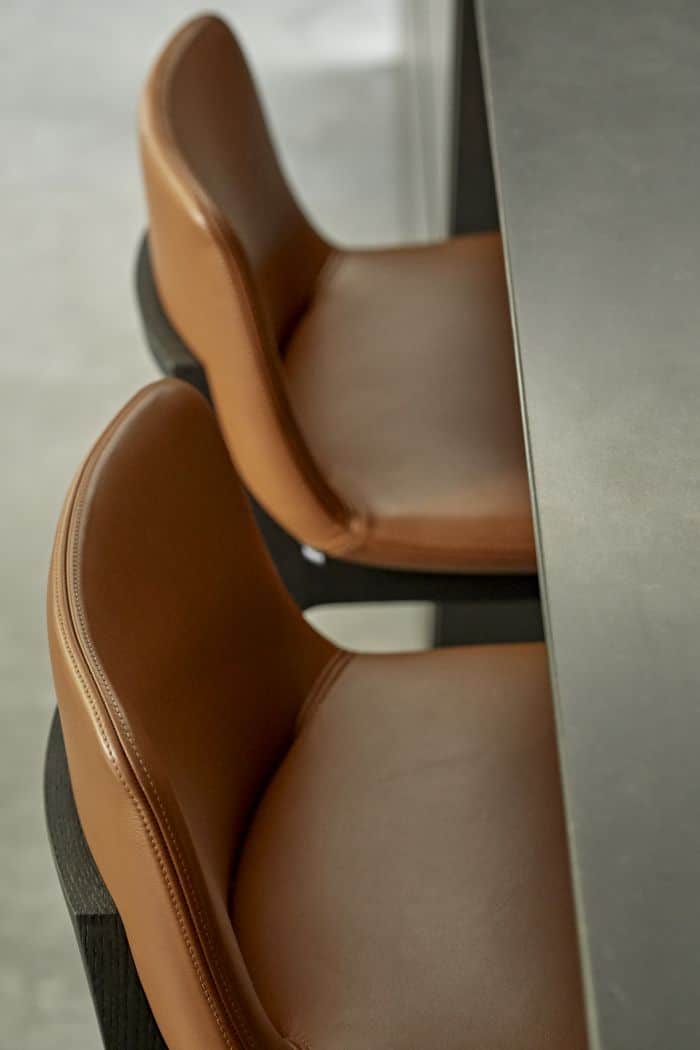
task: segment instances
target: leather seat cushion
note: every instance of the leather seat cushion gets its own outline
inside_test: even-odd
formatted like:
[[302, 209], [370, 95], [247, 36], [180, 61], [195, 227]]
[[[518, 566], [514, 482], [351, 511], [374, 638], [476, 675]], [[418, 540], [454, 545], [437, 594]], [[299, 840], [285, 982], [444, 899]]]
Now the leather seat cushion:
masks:
[[491, 1050], [582, 1050], [586, 1045], [557, 757], [544, 649], [539, 644], [437, 651], [425, 654], [341, 657], [306, 710], [299, 734], [261, 801], [242, 851], [232, 903], [232, 917], [253, 983], [275, 1027], [303, 1050]]
[[321, 276], [314, 299], [286, 345], [284, 360], [287, 387], [293, 409], [311, 454], [333, 489], [351, 508], [367, 518], [365, 542], [350, 555], [353, 559], [403, 568], [468, 571], [535, 571], [535, 553], [513, 345], [500, 236], [486, 234], [457, 238], [440, 244], [385, 250], [338, 252], [331, 256]]

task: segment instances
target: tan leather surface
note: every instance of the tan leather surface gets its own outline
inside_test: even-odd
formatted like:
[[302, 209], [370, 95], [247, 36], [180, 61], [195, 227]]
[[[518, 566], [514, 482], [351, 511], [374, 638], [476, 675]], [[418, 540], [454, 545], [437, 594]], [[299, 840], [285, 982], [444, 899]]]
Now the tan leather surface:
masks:
[[277, 1047], [283, 1044], [261, 1008], [244, 967], [227, 913], [229, 885], [239, 846], [256, 799], [287, 745], [299, 706], [334, 649], [304, 623], [269, 563], [211, 411], [200, 396], [180, 382], [165, 381], [146, 389], [132, 401], [90, 454], [67, 501], [54, 552], [49, 597], [49, 625], [54, 673], [76, 803], [88, 842], [123, 919], [137, 967], [160, 1028], [171, 1050], [216, 1047]]
[[233, 919], [254, 984], [275, 1025], [312, 1050], [583, 1050], [586, 1044], [555, 741], [544, 647], [526, 645], [452, 650], [389, 657], [357, 656], [346, 663], [302, 726], [298, 737], [258, 808], [243, 853], [233, 895]]
[[149, 215], [149, 240], [156, 283], [170, 321], [203, 364], [230, 451], [248, 487], [269, 513], [300, 541], [349, 559], [393, 567], [474, 572], [535, 571], [535, 558], [503, 265], [496, 237], [475, 237], [428, 247], [372, 252], [334, 250], [315, 232], [294, 201], [278, 166], [246, 63], [229, 29], [208, 15], [190, 22], [166, 45], [149, 78], [141, 105], [141, 145]]
[[233, 458], [252, 492], [283, 525], [310, 544], [338, 554], [355, 543], [356, 524], [341, 498], [329, 489], [301, 438], [287, 399], [278, 348], [279, 340], [304, 306], [329, 250], [303, 217], [282, 180], [245, 62], [231, 33], [220, 20], [206, 16], [187, 24], [167, 45], [153, 69], [142, 98], [140, 120], [141, 149], [149, 216], [149, 243], [156, 282], [171, 322], [205, 367], [218, 415]]
[[134, 398], [91, 451], [69, 494], [58, 530], [49, 585], [49, 631], [55, 682], [76, 802], [88, 843], [120, 913], [146, 994], [170, 1050], [205, 1048], [348, 1050], [422, 1050], [425, 1046], [479, 1050], [579, 1050], [584, 1046], [578, 973], [554, 736], [543, 648], [535, 646], [451, 650], [397, 657], [349, 657], [311, 630], [286, 594], [260, 541], [213, 415], [200, 396], [185, 384], [162, 380]]
[[536, 571], [535, 550], [504, 266], [499, 235], [485, 233], [430, 246], [345, 253], [327, 267], [312, 305], [293, 334], [285, 354], [287, 389], [305, 440], [329, 482], [368, 523], [363, 544], [352, 553], [356, 559], [379, 564], [465, 571]]

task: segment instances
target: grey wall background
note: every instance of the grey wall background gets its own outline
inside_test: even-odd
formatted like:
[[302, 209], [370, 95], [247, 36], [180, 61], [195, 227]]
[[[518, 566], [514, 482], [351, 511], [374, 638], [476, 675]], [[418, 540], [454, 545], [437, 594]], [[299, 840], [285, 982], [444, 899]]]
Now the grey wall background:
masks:
[[[91, 441], [129, 394], [156, 376], [138, 327], [131, 287], [132, 258], [144, 219], [136, 151], [135, 116], [139, 86], [161, 40], [197, 7], [179, 0], [91, 0], [6, 0], [0, 7], [0, 213], [0, 459], [2, 474], [0, 517], [0, 1047], [4, 1050], [87, 1050], [100, 1045], [85, 984], [45, 840], [41, 802], [41, 771], [45, 738], [53, 704], [44, 632], [44, 587], [53, 527], [70, 478]], [[309, 211], [333, 238], [354, 243], [394, 242], [441, 232], [444, 211], [445, 83], [450, 2], [385, 0], [229, 0], [218, 7], [237, 27], [257, 71], [287, 167]], [[371, 637], [382, 646], [419, 644], [427, 629], [424, 609], [345, 621], [341, 612], [325, 625], [361, 647]]]

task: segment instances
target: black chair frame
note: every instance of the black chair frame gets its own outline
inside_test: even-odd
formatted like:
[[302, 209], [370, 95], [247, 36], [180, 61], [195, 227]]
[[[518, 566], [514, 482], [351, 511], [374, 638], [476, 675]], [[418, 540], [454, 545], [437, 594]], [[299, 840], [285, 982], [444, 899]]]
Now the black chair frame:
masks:
[[97, 868], [82, 830], [72, 791], [59, 715], [55, 710], [50, 729], [44, 771], [44, 799], [49, 838], [57, 871], [83, 962], [105, 1050], [167, 1050], [147, 1000], [135, 967], [121, 919]]

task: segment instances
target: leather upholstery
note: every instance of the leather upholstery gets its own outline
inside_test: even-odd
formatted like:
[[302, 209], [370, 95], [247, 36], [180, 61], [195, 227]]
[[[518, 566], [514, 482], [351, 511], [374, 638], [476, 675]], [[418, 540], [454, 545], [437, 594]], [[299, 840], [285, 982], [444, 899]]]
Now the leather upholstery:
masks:
[[397, 568], [474, 572], [535, 572], [535, 555], [504, 271], [497, 237], [474, 236], [423, 248], [349, 252], [326, 243], [300, 211], [280, 171], [246, 63], [229, 29], [218, 19], [207, 15], [188, 23], [167, 45], [151, 73], [141, 105], [141, 145], [149, 215], [149, 243], [158, 292], [173, 326], [203, 364], [229, 449], [249, 489], [272, 516], [300, 541], [343, 558]]
[[65, 503], [52, 559], [48, 606], [52, 663], [74, 794], [87, 841], [123, 920], [138, 972], [170, 1050], [223, 1047], [247, 1050], [453, 1047], [462, 1050], [578, 1050], [585, 1045], [560, 792], [544, 655], [541, 646], [460, 649], [394, 657], [348, 656], [315, 634], [289, 599], [264, 549], [212, 414], [203, 399], [185, 384], [165, 380], [137, 394], [100, 439], [82, 467]]
[[235, 926], [251, 977], [275, 1025], [302, 1046], [335, 1050], [413, 1050], [434, 1046], [447, 1050], [583, 1050], [585, 1045], [556, 752], [544, 646], [512, 645], [381, 657], [354, 656], [342, 669], [309, 716], [261, 802], [246, 841], [233, 894]]
[[95, 860], [122, 916], [138, 970], [166, 1042], [174, 1050], [226, 1046], [281, 1045], [250, 984], [228, 916], [230, 876], [252, 806], [287, 745], [298, 709], [333, 650], [306, 625], [272, 570], [214, 420], [202, 397], [177, 382], [166, 381], [147, 388], [126, 407], [88, 458], [68, 498], [54, 552], [49, 600], [49, 630], [59, 707], [78, 812]]
[[353, 552], [358, 561], [436, 570], [507, 571], [535, 570], [533, 533], [501, 242], [497, 235], [487, 234], [454, 239], [444, 244], [342, 254], [326, 271], [313, 303], [291, 337], [284, 357], [287, 388], [308, 447], [333, 488], [360, 510], [368, 525], [363, 545]]

